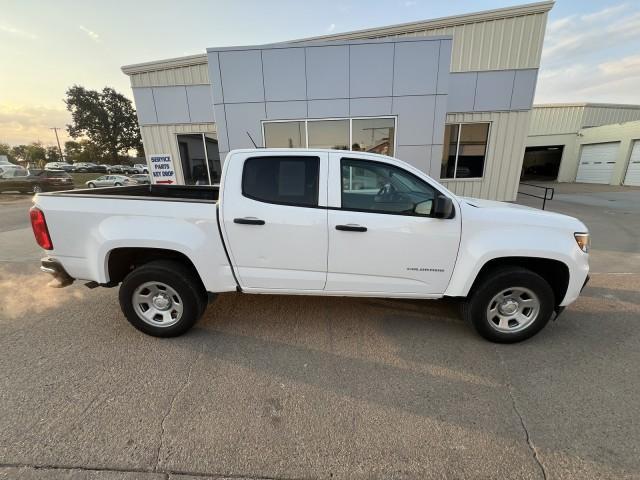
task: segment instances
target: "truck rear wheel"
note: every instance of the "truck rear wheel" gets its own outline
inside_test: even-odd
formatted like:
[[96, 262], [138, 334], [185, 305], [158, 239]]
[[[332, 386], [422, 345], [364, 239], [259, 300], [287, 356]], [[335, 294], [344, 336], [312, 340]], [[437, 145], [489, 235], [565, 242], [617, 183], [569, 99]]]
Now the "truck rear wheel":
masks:
[[499, 343], [514, 343], [530, 338], [541, 330], [548, 322], [553, 312], [555, 302], [553, 290], [545, 279], [530, 270], [518, 267], [503, 267], [488, 273], [463, 304], [463, 317], [470, 322], [479, 334], [488, 340]]
[[121, 308], [130, 323], [139, 330], [150, 335], [158, 337], [172, 337], [181, 335], [190, 329], [201, 316], [206, 307], [206, 293], [200, 282], [188, 268], [177, 261], [157, 260], [145, 264], [135, 269], [125, 277], [120, 288], [119, 297]]

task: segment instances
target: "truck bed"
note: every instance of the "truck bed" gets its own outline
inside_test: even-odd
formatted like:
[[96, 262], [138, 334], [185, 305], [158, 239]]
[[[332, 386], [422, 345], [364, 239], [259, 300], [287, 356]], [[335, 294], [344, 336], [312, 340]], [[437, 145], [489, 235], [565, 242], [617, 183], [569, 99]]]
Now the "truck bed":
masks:
[[184, 201], [210, 203], [216, 203], [219, 195], [219, 185], [209, 186], [163, 185], [134, 185], [132, 186], [124, 186], [71, 190], [67, 191], [50, 193], [40, 195], [88, 197], [99, 198], [137, 199], [144, 198], [145, 200]]

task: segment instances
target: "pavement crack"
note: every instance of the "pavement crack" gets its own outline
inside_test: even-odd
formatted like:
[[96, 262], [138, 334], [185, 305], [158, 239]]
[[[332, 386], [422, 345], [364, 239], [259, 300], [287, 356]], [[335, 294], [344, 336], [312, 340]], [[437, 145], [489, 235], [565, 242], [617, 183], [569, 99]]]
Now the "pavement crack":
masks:
[[177, 400], [183, 392], [187, 389], [191, 382], [192, 373], [196, 364], [198, 363], [203, 356], [205, 351], [205, 345], [203, 341], [201, 350], [196, 358], [191, 363], [185, 380], [181, 386], [176, 392], [172, 398], [168, 408], [162, 419], [161, 424], [160, 440], [156, 454], [156, 458], [154, 470], [155, 472], [159, 472], [160, 456], [163, 448], [166, 431], [165, 425], [167, 420], [173, 412]]
[[531, 438], [529, 430], [519, 408], [513, 392], [512, 385], [510, 381], [507, 369], [502, 356], [499, 350], [497, 350], [499, 359], [507, 380], [506, 385], [508, 394], [510, 398], [514, 412], [518, 418], [524, 432], [527, 445], [532, 454], [534, 460], [540, 469], [544, 480], [548, 480], [547, 472], [539, 453]]

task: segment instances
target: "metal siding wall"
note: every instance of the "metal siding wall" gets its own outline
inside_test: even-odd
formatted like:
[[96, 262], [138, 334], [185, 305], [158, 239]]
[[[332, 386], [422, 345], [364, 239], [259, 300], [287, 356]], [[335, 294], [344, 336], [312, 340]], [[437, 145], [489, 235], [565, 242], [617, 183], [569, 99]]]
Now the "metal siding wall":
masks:
[[532, 110], [530, 129], [529, 128], [528, 136], [543, 135], [551, 135], [571, 133], [575, 133], [582, 127], [585, 110], [583, 106], [535, 107]]
[[209, 84], [208, 66], [206, 62], [200, 64], [174, 68], [170, 68], [134, 74], [130, 75], [132, 87], [170, 86], [179, 85], [188, 85]]
[[[392, 37], [407, 37], [453, 35], [453, 42], [451, 72], [536, 68], [539, 67], [547, 17], [547, 13], [533, 14], [460, 25], [395, 35]], [[371, 38], [377, 38], [374, 34]]]
[[600, 126], [608, 124], [628, 122], [631, 121], [640, 120], [640, 108], [601, 107], [593, 106], [586, 106], [585, 111], [584, 120], [582, 126], [585, 127], [591, 127]]
[[184, 183], [178, 147], [176, 140], [176, 134], [183, 133], [205, 133], [212, 134], [217, 137], [215, 124], [211, 123], [202, 123], [198, 124], [160, 125], [140, 126], [144, 149], [147, 156], [153, 154], [170, 153], [173, 159], [178, 181], [180, 183]]
[[515, 199], [518, 187], [524, 152], [526, 135], [529, 125], [530, 112], [489, 112], [487, 113], [469, 113], [447, 114], [447, 123], [482, 122], [491, 122], [489, 142], [483, 179], [474, 180], [440, 180], [444, 185], [459, 195], [510, 201]]

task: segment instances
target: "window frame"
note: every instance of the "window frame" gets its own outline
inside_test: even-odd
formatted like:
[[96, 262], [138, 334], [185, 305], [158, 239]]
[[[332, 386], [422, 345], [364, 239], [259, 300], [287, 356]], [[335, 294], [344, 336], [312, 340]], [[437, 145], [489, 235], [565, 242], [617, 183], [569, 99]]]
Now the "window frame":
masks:
[[[320, 157], [316, 155], [258, 155], [245, 158], [242, 165], [241, 184], [241, 193], [243, 197], [262, 203], [269, 204], [295, 207], [302, 208], [311, 208], [315, 209], [320, 208], [326, 208], [319, 205], [320, 201], [320, 182], [322, 163]], [[290, 159], [297, 159], [301, 158], [310, 159], [316, 159], [318, 167], [317, 172], [317, 183], [315, 205], [307, 205], [295, 203], [270, 201], [248, 194], [245, 189], [245, 183], [246, 165], [249, 160], [260, 159], [271, 159], [269, 158]]]
[[[445, 127], [456, 125], [458, 126], [458, 133], [456, 141], [456, 155], [454, 165], [454, 177], [441, 177], [440, 181], [444, 182], [449, 181], [480, 181], [484, 179], [486, 172], [487, 159], [488, 157], [492, 127], [492, 121], [472, 121], [468, 122], [445, 122]], [[457, 169], [460, 146], [460, 140], [463, 125], [474, 125], [476, 124], [486, 124], [488, 125], [483, 166], [481, 176], [475, 177], [471, 177], [457, 178]], [[444, 153], [444, 149], [448, 144], [445, 143], [443, 137], [443, 155]], [[440, 165], [442, 165], [442, 157], [440, 160]]]
[[[342, 156], [340, 159], [340, 173], [339, 177], [340, 185], [340, 206], [339, 210], [363, 213], [382, 214], [408, 217], [429, 218], [434, 218], [433, 213], [428, 215], [424, 215], [413, 213], [407, 213], [384, 211], [368, 209], [346, 208], [342, 205], [344, 204], [343, 199], [344, 191], [342, 185], [342, 175], [343, 161], [348, 160], [367, 162], [378, 164], [384, 167], [392, 167], [400, 170], [404, 173], [425, 184], [434, 191], [434, 200], [437, 195], [442, 195], [449, 197], [429, 182], [419, 177], [413, 173], [399, 166], [376, 160], [365, 158], [361, 158], [346, 156]], [[451, 218], [455, 217], [454, 213]]]
[[[270, 148], [266, 146], [265, 127], [264, 129], [265, 124], [274, 123], [303, 122], [305, 127], [305, 146], [299, 148], [312, 149], [320, 149], [316, 147], [309, 148], [309, 137], [308, 122], [314, 122], [325, 121], [348, 120], [349, 130], [349, 150], [334, 150], [337, 151], [348, 151], [352, 152], [353, 140], [353, 120], [365, 120], [388, 119], [394, 119], [394, 130], [393, 155], [395, 156], [397, 152], [397, 147], [398, 115], [382, 115], [380, 116], [366, 116], [344, 117], [310, 118], [298, 118], [271, 120], [261, 120], [262, 144], [262, 148]], [[281, 148], [288, 148], [286, 147], [278, 147]]]
[[[207, 135], [214, 136], [215, 134], [215, 140], [219, 142], [218, 135], [216, 132], [211, 132], [201, 131], [199, 132], [175, 132], [174, 135], [175, 144], [177, 149], [177, 159], [180, 166], [180, 173], [182, 177], [182, 183], [185, 183], [183, 167], [180, 149], [180, 143], [177, 137], [184, 135], [200, 135], [204, 151], [205, 161], [205, 165], [207, 173], [207, 178], [209, 182], [208, 186], [216, 185], [212, 182], [206, 141]], [[220, 170], [222, 173], [223, 161], [220, 158]], [[175, 169], [176, 162], [174, 162], [174, 167]]]

